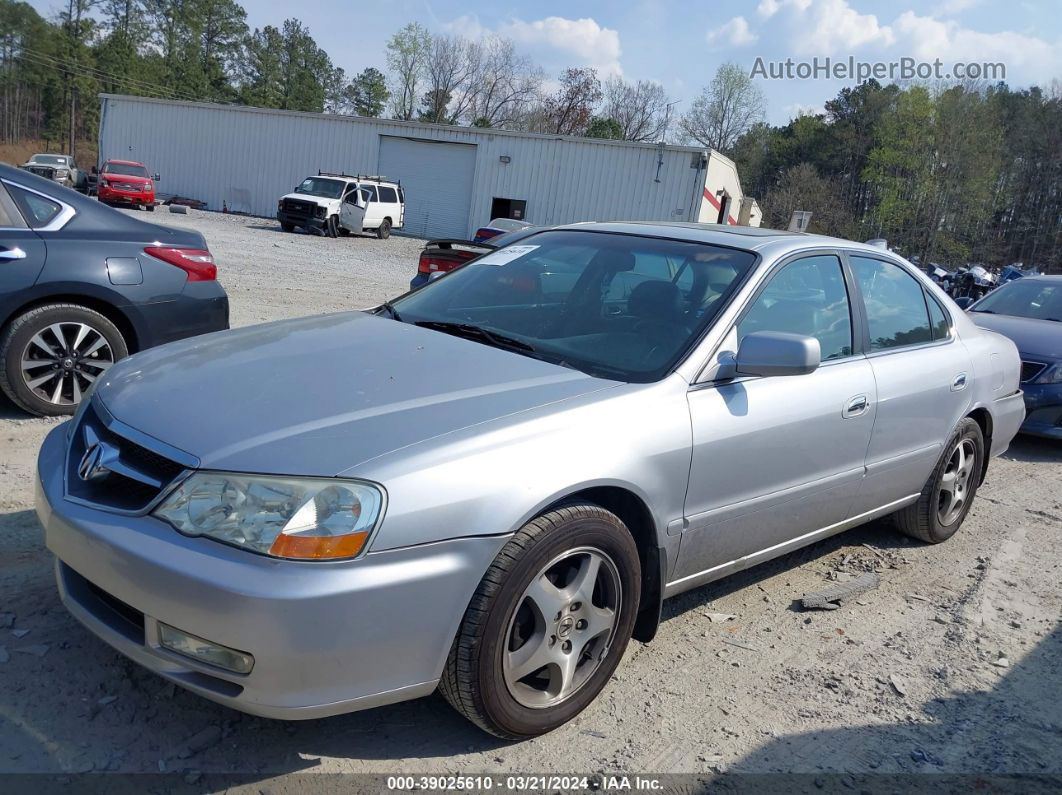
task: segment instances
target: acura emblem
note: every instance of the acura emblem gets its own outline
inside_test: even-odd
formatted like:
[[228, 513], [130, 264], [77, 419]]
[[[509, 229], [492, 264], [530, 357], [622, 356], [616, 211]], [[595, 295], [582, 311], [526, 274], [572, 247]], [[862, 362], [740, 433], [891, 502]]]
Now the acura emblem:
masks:
[[85, 451], [78, 465], [77, 471], [81, 480], [87, 482], [103, 478], [111, 473], [113, 465], [117, 463], [119, 456], [119, 450], [101, 440], [91, 427], [85, 427], [84, 431]]

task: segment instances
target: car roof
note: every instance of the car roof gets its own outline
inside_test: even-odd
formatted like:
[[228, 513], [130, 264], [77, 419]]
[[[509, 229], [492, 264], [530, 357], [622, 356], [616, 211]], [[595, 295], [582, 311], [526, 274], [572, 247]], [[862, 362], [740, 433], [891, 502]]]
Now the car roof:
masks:
[[792, 232], [758, 227], [688, 222], [598, 222], [563, 225], [555, 228], [560, 229], [607, 232], [669, 238], [739, 248], [774, 255], [814, 248], [843, 248], [880, 256], [886, 254], [901, 260], [898, 254], [873, 245], [822, 235]]

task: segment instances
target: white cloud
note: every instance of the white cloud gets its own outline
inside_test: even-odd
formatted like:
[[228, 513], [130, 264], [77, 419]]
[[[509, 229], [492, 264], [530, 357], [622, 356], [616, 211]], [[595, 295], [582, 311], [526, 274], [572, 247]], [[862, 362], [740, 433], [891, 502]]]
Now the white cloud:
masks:
[[955, 62], [1003, 62], [1008, 68], [1008, 79], [1012, 80], [1020, 75], [1035, 80], [1043, 80], [1055, 76], [1062, 68], [1059, 42], [1052, 43], [1037, 37], [1010, 31], [986, 33], [964, 28], [957, 23], [918, 15], [907, 10], [897, 18], [892, 27], [901, 37], [905, 48], [911, 56], [927, 61], [939, 58], [948, 66]]
[[744, 46], [757, 41], [759, 37], [750, 30], [748, 23], [742, 15], [733, 18], [717, 29], [709, 31], [706, 38], [709, 44], [715, 45], [726, 43], [735, 46]]
[[623, 73], [619, 60], [622, 53], [618, 31], [601, 26], [592, 18], [570, 19], [554, 16], [528, 22], [516, 19], [499, 27], [495, 32], [513, 39], [519, 44], [532, 49], [547, 49], [574, 60], [573, 65], [595, 67], [601, 76]]
[[876, 15], [859, 13], [849, 5], [848, 0], [761, 0], [758, 10], [762, 16], [772, 17], [784, 10], [788, 12], [785, 16], [792, 29], [790, 40], [794, 55], [823, 55], [836, 53], [841, 50], [848, 52], [867, 45], [889, 46], [895, 42], [895, 37], [890, 27], [880, 24]]

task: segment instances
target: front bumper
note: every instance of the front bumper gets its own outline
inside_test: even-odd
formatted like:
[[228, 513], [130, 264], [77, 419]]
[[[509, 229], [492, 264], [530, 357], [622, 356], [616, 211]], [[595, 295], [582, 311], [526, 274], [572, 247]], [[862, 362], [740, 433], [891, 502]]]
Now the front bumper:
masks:
[[[200, 695], [239, 710], [269, 718], [294, 719], [317, 718], [423, 696], [434, 690], [468, 601], [506, 537], [460, 539], [369, 554], [352, 562], [323, 563], [282, 561], [242, 551], [207, 539], [183, 537], [167, 524], [148, 516], [122, 516], [67, 501], [62, 494], [67, 424], [54, 429], [44, 441], [38, 462], [37, 509], [49, 548], [56, 556], [57, 580], [63, 604], [88, 629], [137, 663]], [[158, 646], [158, 621], [209, 640], [254, 655], [252, 672], [241, 675], [181, 657]]]
[[1023, 387], [1025, 397], [1026, 415], [1025, 419], [1019, 432], [1027, 434], [1062, 440], [1062, 384], [1040, 384], [1026, 383]]
[[327, 219], [308, 216], [303, 214], [298, 214], [278, 209], [277, 216], [278, 221], [283, 224], [288, 224], [306, 229], [310, 229], [323, 230]]

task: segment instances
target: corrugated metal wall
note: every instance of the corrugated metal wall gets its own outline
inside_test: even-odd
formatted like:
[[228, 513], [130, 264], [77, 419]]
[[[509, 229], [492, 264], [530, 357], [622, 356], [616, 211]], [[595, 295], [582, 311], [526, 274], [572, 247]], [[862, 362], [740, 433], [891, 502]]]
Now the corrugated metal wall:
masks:
[[[453, 236], [465, 236], [489, 220], [492, 197], [527, 200], [526, 220], [538, 224], [618, 220], [697, 220], [705, 178], [697, 150], [525, 134], [508, 134], [478, 129], [168, 101], [101, 94], [100, 157], [138, 160], [163, 177], [158, 190], [205, 200], [212, 209], [228, 208], [263, 216], [273, 216], [277, 199], [317, 169], [378, 174], [381, 135], [476, 144], [477, 152], [472, 201], [466, 228], [452, 230]], [[402, 174], [386, 174], [393, 179], [402, 179]]]

